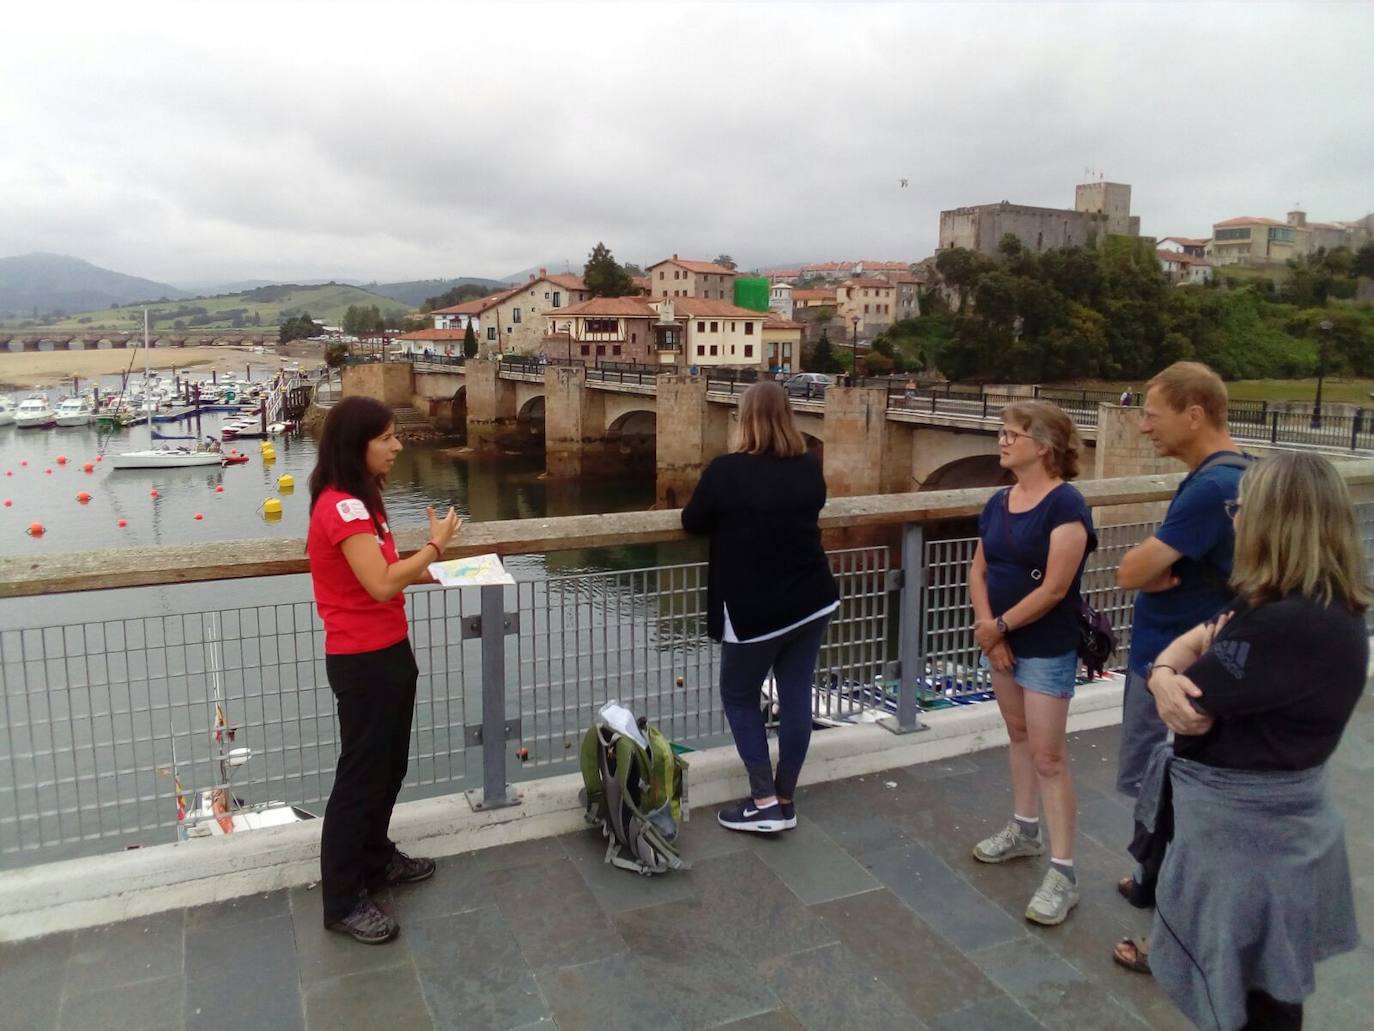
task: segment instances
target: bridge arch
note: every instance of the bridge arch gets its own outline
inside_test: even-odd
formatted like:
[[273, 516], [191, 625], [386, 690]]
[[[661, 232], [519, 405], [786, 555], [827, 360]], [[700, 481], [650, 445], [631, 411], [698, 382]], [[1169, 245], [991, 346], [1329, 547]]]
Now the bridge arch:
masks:
[[611, 421], [606, 430], [606, 447], [612, 456], [617, 456], [628, 468], [639, 469], [646, 466], [650, 471], [655, 467], [657, 447], [657, 413], [655, 409], [645, 408], [635, 408], [624, 412]]
[[999, 455], [973, 455], [953, 460], [931, 472], [921, 483], [918, 489], [922, 491], [957, 489], [1005, 485], [1014, 482], [1013, 474], [1000, 466]]
[[526, 399], [518, 410], [516, 420], [516, 434], [524, 445], [543, 447], [545, 439], [546, 413], [546, 400], [544, 394], [534, 394]]

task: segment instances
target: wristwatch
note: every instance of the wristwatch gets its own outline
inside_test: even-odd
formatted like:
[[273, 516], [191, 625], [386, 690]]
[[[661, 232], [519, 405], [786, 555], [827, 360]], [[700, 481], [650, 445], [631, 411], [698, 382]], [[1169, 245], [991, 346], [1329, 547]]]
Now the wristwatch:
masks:
[[1009, 634], [1009, 629], [1002, 615], [995, 618], [995, 625], [997, 630], [1001, 635], [1005, 636]]

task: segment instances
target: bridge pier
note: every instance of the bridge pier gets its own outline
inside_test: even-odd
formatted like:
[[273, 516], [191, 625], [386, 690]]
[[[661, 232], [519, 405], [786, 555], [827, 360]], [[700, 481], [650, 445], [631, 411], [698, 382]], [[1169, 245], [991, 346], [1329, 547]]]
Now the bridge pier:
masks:
[[824, 471], [829, 497], [836, 497], [910, 491], [914, 489], [912, 481], [914, 434], [911, 428], [894, 424], [887, 419], [887, 392], [885, 387], [836, 387], [827, 390], [825, 397], [825, 450]]
[[659, 376], [657, 382], [656, 502], [662, 508], [678, 508], [686, 504], [705, 466], [713, 457], [727, 450], [731, 416], [736, 409], [708, 403], [706, 379], [687, 376]]
[[410, 406], [414, 392], [412, 384], [413, 371], [409, 364], [397, 362], [383, 362], [343, 366], [341, 378], [341, 397], [360, 395], [375, 398], [394, 408]]
[[545, 369], [545, 429], [546, 473], [550, 478], [571, 479], [608, 472], [615, 464], [615, 457], [608, 446], [605, 425], [605, 394], [587, 388], [585, 366], [553, 366]]
[[467, 429], [468, 445], [480, 452], [502, 451], [504, 445], [514, 442], [518, 412], [516, 387], [515, 383], [501, 379], [499, 361], [475, 360], [466, 363]]

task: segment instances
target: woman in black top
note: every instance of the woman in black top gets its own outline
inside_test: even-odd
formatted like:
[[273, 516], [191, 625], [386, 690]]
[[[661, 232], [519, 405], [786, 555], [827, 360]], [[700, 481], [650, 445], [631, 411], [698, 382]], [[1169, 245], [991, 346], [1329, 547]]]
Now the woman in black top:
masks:
[[[736, 448], [709, 463], [682, 515], [682, 526], [690, 533], [711, 535], [708, 580], [708, 633], [722, 643], [721, 686], [723, 706], [750, 781], [751, 797], [717, 814], [722, 825], [733, 830], [773, 833], [796, 826], [793, 795], [809, 743], [815, 665], [830, 617], [839, 606], [838, 591], [821, 543], [817, 518], [827, 496], [820, 463], [808, 453], [781, 386], [772, 381], [755, 384], [741, 398]], [[771, 669], [780, 706], [779, 761], [774, 778], [760, 702], [761, 686]]]
[[[1336, 748], [1364, 688], [1369, 650], [1364, 613], [1371, 600], [1354, 512], [1345, 484], [1330, 462], [1313, 454], [1289, 452], [1265, 458], [1246, 472], [1231, 508], [1237, 533], [1231, 585], [1237, 596], [1217, 618], [1176, 640], [1160, 654], [1147, 679], [1161, 718], [1178, 737], [1156, 754], [1154, 809], [1137, 811], [1137, 823], [1151, 829], [1161, 812], [1173, 819], [1173, 829], [1158, 877], [1149, 967], [1177, 1005], [1202, 1027], [1299, 1029], [1303, 998], [1312, 992], [1315, 962], [1359, 945], [1343, 827], [1326, 789], [1325, 764]], [[1139, 961], [1143, 943], [1118, 943], [1118, 961]]]

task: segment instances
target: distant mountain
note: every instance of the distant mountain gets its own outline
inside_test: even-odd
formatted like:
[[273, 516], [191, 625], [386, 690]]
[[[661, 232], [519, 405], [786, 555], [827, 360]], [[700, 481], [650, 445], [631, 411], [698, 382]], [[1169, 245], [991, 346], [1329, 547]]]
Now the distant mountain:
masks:
[[31, 315], [36, 307], [41, 315], [57, 311], [69, 313], [87, 311], [140, 301], [173, 300], [188, 297], [187, 293], [170, 285], [112, 271], [71, 256], [45, 253], [0, 258], [0, 314]]
[[461, 277], [452, 279], [439, 279], [399, 282], [382, 284], [374, 283], [362, 284], [363, 288], [369, 291], [408, 305], [413, 308], [417, 307], [429, 298], [438, 296], [457, 286], [473, 284], [489, 288], [493, 288], [504, 285], [502, 281], [476, 277]]
[[[196, 297], [209, 297], [236, 294], [269, 286], [288, 285], [288, 281], [281, 279], [246, 279], [232, 282], [205, 281], [182, 282], [178, 286]], [[327, 278], [294, 278], [289, 281], [290, 285], [305, 286], [338, 285], [361, 286], [361, 281], [349, 279]]]
[[569, 274], [581, 276], [585, 266], [585, 258], [577, 262], [566, 261], [562, 259], [548, 261], [542, 265], [532, 267], [510, 274], [497, 281], [497, 285], [513, 285], [527, 281], [532, 276], [537, 276], [541, 269], [550, 274]]

